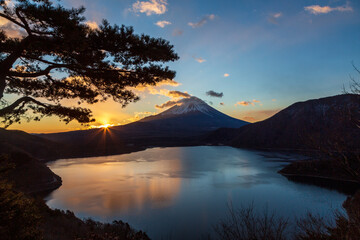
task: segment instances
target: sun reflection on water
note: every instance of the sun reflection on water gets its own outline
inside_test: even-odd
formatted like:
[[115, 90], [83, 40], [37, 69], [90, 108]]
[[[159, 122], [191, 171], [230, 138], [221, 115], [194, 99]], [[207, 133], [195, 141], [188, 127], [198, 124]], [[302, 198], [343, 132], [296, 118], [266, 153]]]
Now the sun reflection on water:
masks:
[[[48, 202], [57, 201], [71, 209], [75, 209], [79, 212], [85, 212], [100, 216], [104, 215], [125, 213], [129, 211], [140, 211], [144, 208], [162, 208], [170, 206], [178, 194], [181, 186], [181, 178], [177, 176], [177, 173], [182, 171], [182, 165], [180, 159], [172, 155], [172, 159], [153, 161], [151, 159], [147, 161], [143, 158], [127, 160], [128, 159], [119, 159], [116, 161], [109, 161], [99, 158], [99, 162], [95, 161], [90, 163], [78, 162], [72, 158], [68, 162], [56, 164], [50, 167], [54, 172], [61, 176], [63, 180], [63, 184], [60, 191], [53, 192]], [[73, 167], [67, 168], [69, 164]], [[66, 180], [71, 179], [71, 182]]]

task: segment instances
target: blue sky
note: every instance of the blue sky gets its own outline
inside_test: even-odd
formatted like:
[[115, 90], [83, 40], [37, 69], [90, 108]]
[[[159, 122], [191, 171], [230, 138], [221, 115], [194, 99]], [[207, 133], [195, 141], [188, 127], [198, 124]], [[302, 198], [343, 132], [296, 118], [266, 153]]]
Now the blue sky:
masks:
[[[257, 121], [269, 117], [277, 111], [295, 102], [333, 95], [340, 93], [343, 85], [348, 83], [350, 75], [356, 76], [352, 63], [360, 67], [360, 1], [356, 0], [345, 1], [339, 0], [299, 0], [295, 1], [283, 0], [274, 1], [247, 0], [199, 1], [181, 0], [138, 0], [64, 0], [60, 3], [68, 7], [85, 6], [87, 10], [85, 14], [88, 21], [96, 26], [104, 18], [113, 24], [133, 26], [136, 33], [144, 33], [154, 37], [161, 37], [171, 41], [180, 57], [179, 61], [169, 64], [177, 73], [175, 80], [180, 86], [160, 86], [154, 90], [137, 91], [141, 98], [139, 102], [131, 104], [124, 109], [109, 102], [101, 106], [94, 106], [94, 114], [100, 124], [122, 124], [152, 113], [157, 113], [165, 109], [156, 109], [155, 105], [171, 100], [163, 91], [172, 90], [186, 92], [212, 103], [213, 107], [231, 116], [251, 121]], [[57, 119], [51, 118], [37, 124], [35, 131], [49, 131], [46, 126]], [[58, 130], [68, 130], [81, 127], [77, 124], [73, 123], [67, 126], [59, 124]], [[208, 90], [224, 93], [222, 98], [206, 96]], [[24, 124], [19, 127], [26, 129], [28, 125]]]

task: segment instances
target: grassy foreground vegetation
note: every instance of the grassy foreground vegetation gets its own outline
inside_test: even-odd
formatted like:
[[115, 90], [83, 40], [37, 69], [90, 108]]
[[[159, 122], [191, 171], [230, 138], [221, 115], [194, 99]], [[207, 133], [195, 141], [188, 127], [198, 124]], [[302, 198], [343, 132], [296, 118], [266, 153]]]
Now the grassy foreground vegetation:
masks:
[[349, 197], [343, 204], [346, 213], [334, 212], [334, 221], [315, 215], [308, 213], [306, 217], [298, 219], [294, 221], [277, 216], [274, 212], [270, 213], [266, 208], [259, 213], [252, 205], [238, 209], [234, 209], [231, 205], [229, 208], [228, 215], [226, 219], [220, 221], [215, 227], [215, 231], [216, 235], [213, 239], [226, 240], [314, 240], [355, 240], [359, 239], [360, 233], [360, 191], [353, 196]]

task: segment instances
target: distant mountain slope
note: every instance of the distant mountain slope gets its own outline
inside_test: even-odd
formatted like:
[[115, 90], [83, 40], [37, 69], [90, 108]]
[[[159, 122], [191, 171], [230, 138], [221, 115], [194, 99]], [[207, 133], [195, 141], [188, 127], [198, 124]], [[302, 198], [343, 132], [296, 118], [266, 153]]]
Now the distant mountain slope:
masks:
[[130, 149], [134, 149], [152, 146], [159, 146], [192, 145], [197, 144], [197, 137], [208, 132], [224, 127], [233, 128], [238, 128], [247, 124], [247, 122], [227, 116], [213, 108], [200, 99], [195, 97], [185, 99], [181, 100], [178, 104], [159, 114], [147, 117], [139, 121], [125, 125], [112, 127], [108, 129], [95, 129], [48, 134], [43, 134], [37, 135], [47, 139], [65, 144], [74, 146], [81, 152], [98, 152], [107, 151], [103, 153], [116, 152], [122, 152], [133, 151]]
[[17, 130], [7, 130], [0, 127], [0, 153], [4, 154], [21, 151], [29, 154], [32, 156], [37, 158], [41, 160], [46, 159], [46, 160], [53, 159], [59, 156], [61, 152], [59, 151], [62, 149], [61, 144], [53, 142], [35, 135], [29, 134], [25, 132]]
[[347, 94], [300, 102], [296, 103], [283, 110], [266, 120], [242, 127], [235, 131], [232, 129], [220, 129], [210, 134], [206, 137], [206, 141], [216, 144], [224, 144], [238, 147], [251, 148], [296, 149], [317, 149], [321, 147], [331, 146], [336, 141], [345, 143], [349, 149], [360, 149], [360, 125], [359, 121], [360, 117], [360, 95]]

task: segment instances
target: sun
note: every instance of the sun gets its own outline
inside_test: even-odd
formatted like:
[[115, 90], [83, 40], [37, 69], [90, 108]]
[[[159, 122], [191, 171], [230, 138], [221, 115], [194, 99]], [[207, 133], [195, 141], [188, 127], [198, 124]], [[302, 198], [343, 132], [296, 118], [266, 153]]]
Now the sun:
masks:
[[105, 122], [101, 125], [92, 125], [88, 128], [93, 129], [95, 128], [107, 130], [109, 128], [116, 125], [112, 124], [110, 124], [106, 122]]
[[98, 127], [101, 128], [107, 129], [112, 126], [114, 125], [111, 124], [105, 124]]

